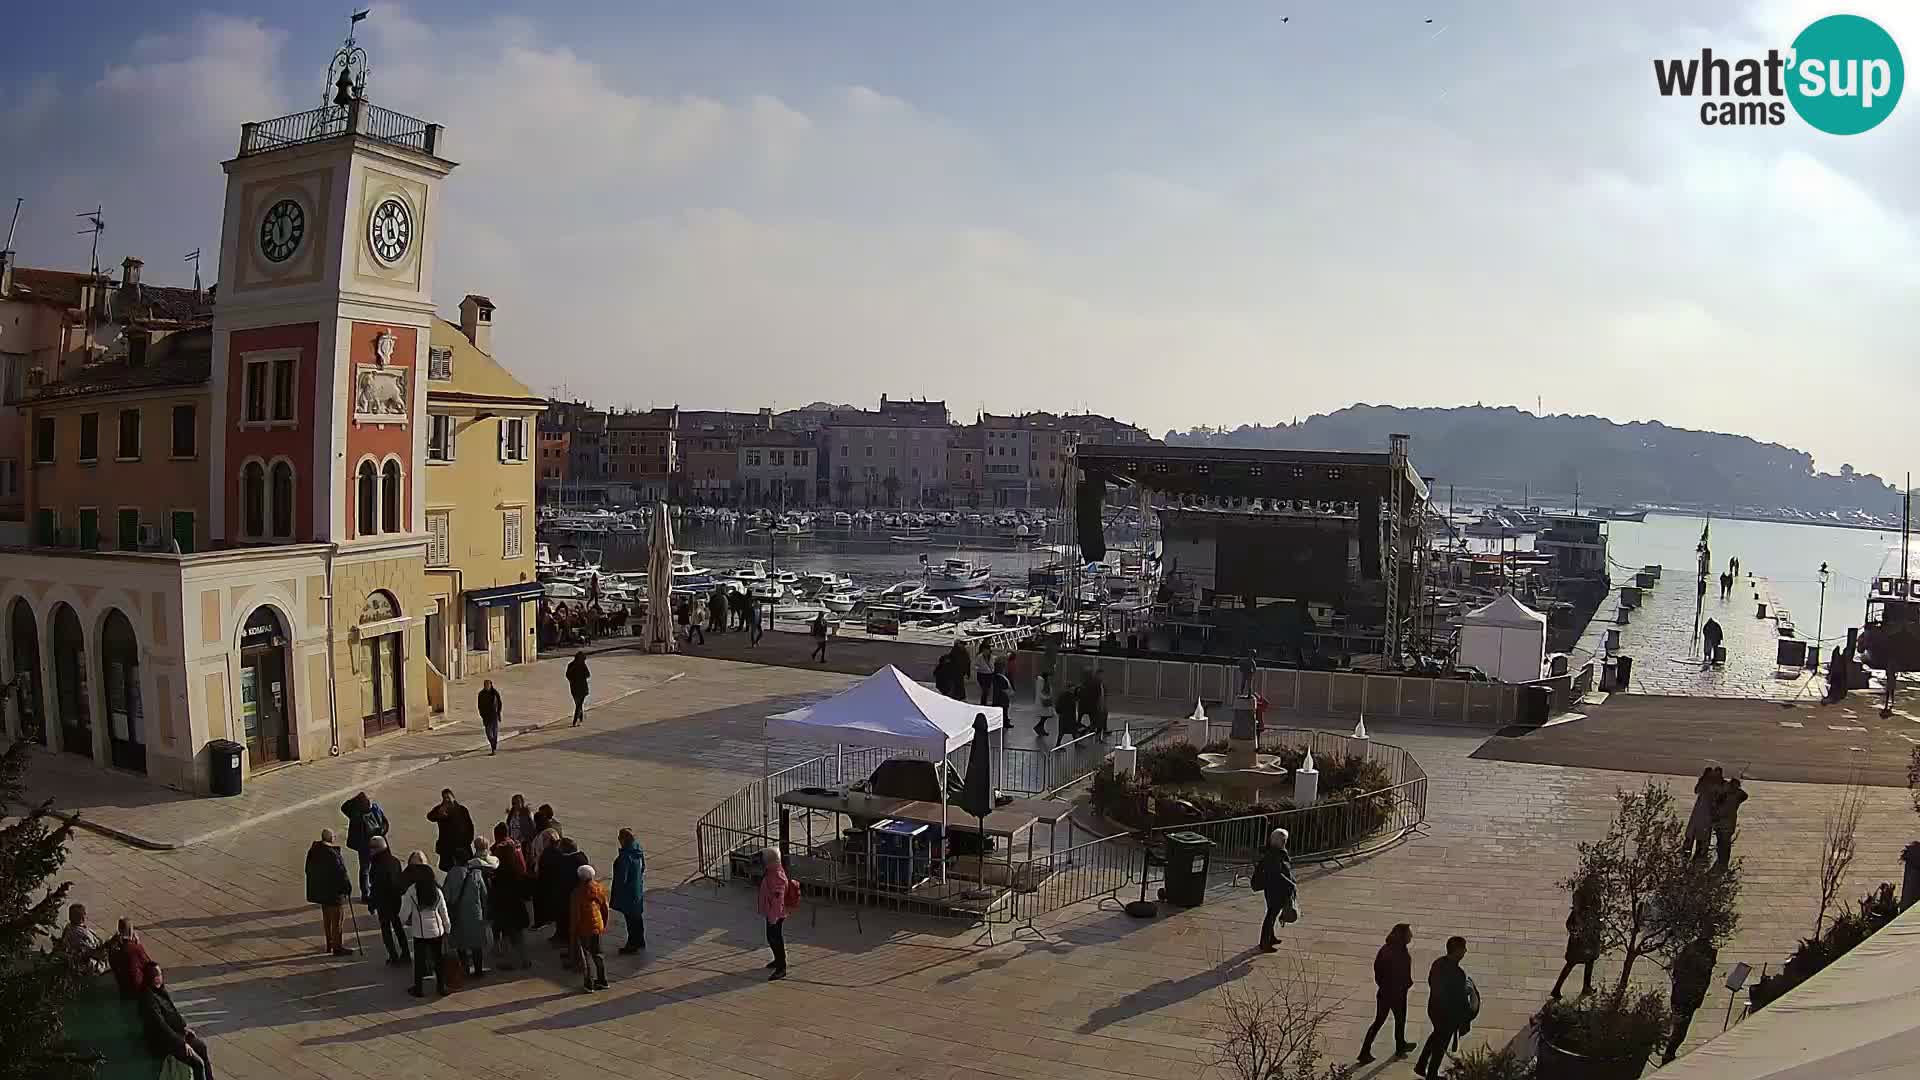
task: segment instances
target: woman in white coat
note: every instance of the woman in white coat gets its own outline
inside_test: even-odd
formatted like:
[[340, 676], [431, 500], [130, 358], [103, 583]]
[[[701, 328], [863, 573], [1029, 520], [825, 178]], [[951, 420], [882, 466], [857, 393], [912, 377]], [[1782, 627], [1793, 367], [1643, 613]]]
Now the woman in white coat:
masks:
[[414, 981], [408, 992], [415, 997], [423, 996], [423, 979], [430, 974], [435, 978], [439, 994], [445, 996], [450, 990], [441, 971], [442, 945], [451, 928], [451, 918], [444, 894], [436, 878], [435, 872], [422, 851], [414, 851], [409, 856], [404, 878], [406, 885], [398, 917], [413, 939]]

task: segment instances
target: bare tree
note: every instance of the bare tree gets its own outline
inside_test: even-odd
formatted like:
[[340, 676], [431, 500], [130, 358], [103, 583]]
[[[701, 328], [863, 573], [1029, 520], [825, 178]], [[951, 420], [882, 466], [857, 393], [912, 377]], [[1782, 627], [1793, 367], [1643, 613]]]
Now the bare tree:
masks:
[[1288, 958], [1276, 973], [1222, 983], [1216, 991], [1218, 1007], [1208, 1023], [1219, 1039], [1211, 1065], [1231, 1080], [1349, 1080], [1355, 1067], [1345, 1064], [1322, 1064], [1325, 1054], [1325, 1034], [1339, 1002], [1329, 1002], [1320, 983], [1311, 978], [1299, 963]]
[[1640, 792], [1616, 791], [1617, 812], [1601, 840], [1579, 844], [1577, 873], [1561, 883], [1570, 893], [1586, 882], [1595, 892], [1595, 913], [1603, 953], [1618, 951], [1622, 954], [1622, 968], [1611, 999], [1616, 1010], [1625, 1001], [1636, 959], [1645, 956], [1667, 965], [1686, 946], [1701, 938], [1723, 945], [1737, 924], [1738, 863], [1723, 871], [1687, 857], [1683, 840], [1684, 828], [1675, 814], [1671, 790], [1663, 783], [1648, 781]]
[[1848, 870], [1856, 852], [1855, 836], [1864, 801], [1864, 789], [1856, 783], [1849, 782], [1843, 789], [1825, 816], [1823, 845], [1820, 864], [1820, 905], [1812, 938], [1819, 938], [1826, 918], [1833, 909]]

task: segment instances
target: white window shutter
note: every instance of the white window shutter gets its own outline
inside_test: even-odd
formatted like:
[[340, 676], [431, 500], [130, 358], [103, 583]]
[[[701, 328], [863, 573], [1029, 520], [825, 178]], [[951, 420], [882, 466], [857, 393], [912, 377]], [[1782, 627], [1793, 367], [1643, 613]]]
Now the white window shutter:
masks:
[[499, 461], [503, 463], [508, 462], [508, 427], [509, 423], [505, 418], [497, 421], [498, 427], [497, 433], [499, 457]]
[[458, 426], [456, 417], [449, 415], [442, 418], [442, 423], [444, 427], [444, 436], [445, 456], [446, 460], [451, 461], [455, 459], [457, 451], [457, 436]]

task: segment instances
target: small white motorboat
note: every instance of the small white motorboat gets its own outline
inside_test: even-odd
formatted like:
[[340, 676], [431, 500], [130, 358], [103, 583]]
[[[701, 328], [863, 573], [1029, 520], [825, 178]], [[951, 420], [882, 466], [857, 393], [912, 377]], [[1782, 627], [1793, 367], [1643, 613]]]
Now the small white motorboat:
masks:
[[932, 620], [944, 620], [958, 615], [960, 609], [955, 605], [943, 597], [925, 593], [910, 598], [903, 606], [902, 611], [904, 617], [913, 619]]
[[927, 571], [927, 590], [933, 592], [959, 592], [971, 590], [985, 585], [991, 577], [991, 566], [987, 564], [976, 564], [970, 560], [959, 558], [948, 558], [939, 567], [929, 567]]
[[902, 604], [926, 592], [924, 583], [915, 581], [906, 581], [884, 588], [874, 601], [881, 604]]

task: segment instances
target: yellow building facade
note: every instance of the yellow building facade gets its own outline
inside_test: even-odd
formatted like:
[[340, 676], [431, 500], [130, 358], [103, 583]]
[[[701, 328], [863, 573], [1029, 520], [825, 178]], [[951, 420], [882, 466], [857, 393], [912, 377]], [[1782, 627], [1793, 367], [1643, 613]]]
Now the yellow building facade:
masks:
[[430, 661], [447, 678], [466, 678], [534, 658], [537, 646], [537, 606], [541, 590], [535, 571], [535, 431], [545, 404], [490, 354], [494, 306], [486, 297], [468, 295], [462, 302], [460, 326], [436, 318], [431, 329], [428, 392], [428, 434], [425, 470], [428, 604], [436, 612], [428, 625]]

